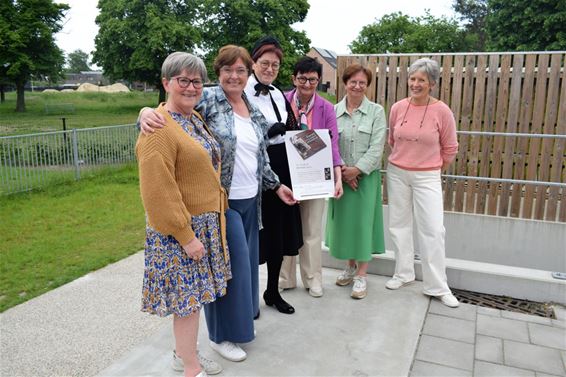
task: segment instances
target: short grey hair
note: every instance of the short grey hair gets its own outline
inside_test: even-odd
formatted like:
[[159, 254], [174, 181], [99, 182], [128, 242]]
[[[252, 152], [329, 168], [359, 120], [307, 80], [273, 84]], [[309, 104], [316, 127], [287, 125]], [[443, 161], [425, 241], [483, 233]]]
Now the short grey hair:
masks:
[[202, 81], [207, 81], [207, 71], [204, 62], [198, 57], [186, 52], [173, 52], [166, 58], [162, 65], [161, 73], [163, 78], [170, 80], [171, 78], [180, 74], [185, 70], [190, 74], [200, 74]]
[[430, 83], [437, 84], [440, 76], [440, 70], [438, 62], [433, 60], [429, 58], [421, 58], [412, 63], [410, 67], [408, 72], [409, 76], [418, 71], [423, 72], [427, 75]]

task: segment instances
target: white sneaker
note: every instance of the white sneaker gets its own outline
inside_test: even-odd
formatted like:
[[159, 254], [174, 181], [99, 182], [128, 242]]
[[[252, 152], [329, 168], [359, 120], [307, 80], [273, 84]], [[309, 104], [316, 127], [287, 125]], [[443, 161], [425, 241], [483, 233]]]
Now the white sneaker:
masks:
[[[208, 375], [215, 375], [221, 373], [223, 369], [221, 365], [218, 363], [201, 355], [197, 349], [197, 357], [203, 371]], [[182, 359], [177, 355], [175, 349], [173, 352], [172, 369], [180, 372], [184, 371], [184, 364]]]
[[247, 356], [246, 352], [239, 346], [233, 342], [225, 341], [220, 343], [216, 343], [210, 340], [210, 347], [219, 354], [226, 359], [232, 361], [236, 362], [246, 360]]
[[362, 299], [366, 297], [367, 293], [367, 280], [365, 276], [355, 276], [353, 279], [354, 284], [352, 290], [351, 297], [357, 299]]
[[200, 371], [195, 377], [206, 377], [209, 375], [203, 370], [205, 369], [201, 369], [201, 373]]
[[336, 284], [340, 286], [346, 286], [352, 283], [354, 277], [356, 276], [357, 266], [351, 266], [347, 265], [349, 266], [343, 271], [339, 275], [336, 280]]
[[443, 304], [449, 307], [454, 308], [458, 307], [459, 306], [459, 302], [455, 296], [451, 293], [449, 294], [448, 294], [441, 296], [438, 297]]
[[387, 289], [395, 290], [407, 285], [411, 284], [414, 280], [408, 282], [404, 282], [398, 278], [397, 277], [393, 277], [393, 278], [387, 281], [385, 285]]
[[322, 296], [323, 296], [323, 290], [321, 286], [315, 285], [317, 286], [310, 287], [308, 290], [309, 295], [310, 295], [313, 297], [318, 298]]

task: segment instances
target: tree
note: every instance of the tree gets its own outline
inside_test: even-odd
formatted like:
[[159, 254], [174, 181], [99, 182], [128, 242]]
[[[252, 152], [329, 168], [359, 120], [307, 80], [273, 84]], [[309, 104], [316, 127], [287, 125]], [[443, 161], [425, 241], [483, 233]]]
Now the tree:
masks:
[[174, 51], [193, 51], [201, 40], [201, 33], [195, 20], [198, 12], [198, 1], [154, 0], [99, 0], [98, 6], [100, 13], [95, 20], [99, 27], [99, 31], [95, 39], [95, 50], [92, 60], [103, 68], [105, 75], [115, 80], [124, 79], [131, 81], [140, 81], [150, 83], [159, 88], [159, 101], [165, 101], [165, 92], [161, 83], [161, 66], [166, 57]]
[[349, 47], [353, 53], [414, 53], [467, 51], [467, 47], [463, 32], [455, 20], [443, 17], [437, 18], [433, 16], [426, 10], [425, 16], [412, 18], [399, 12], [386, 15], [372, 24], [364, 26], [358, 36]]
[[67, 72], [78, 73], [82, 71], [90, 71], [89, 63], [88, 62], [89, 58], [89, 54], [79, 49], [78, 49], [68, 54], [67, 61]]
[[0, 71], [0, 81], [7, 80], [15, 84], [17, 94], [16, 111], [21, 112], [25, 111], [25, 103], [24, 92], [25, 84], [33, 77], [41, 78], [51, 82], [55, 81], [60, 77], [64, 61], [63, 51], [56, 46], [53, 35], [61, 30], [62, 26], [60, 22], [64, 15], [65, 10], [69, 8], [67, 4], [56, 4], [51, 0], [3, 0], [0, 4], [0, 60], [1, 64]]
[[205, 38], [202, 45], [208, 67], [212, 67], [212, 62], [216, 56], [219, 48], [227, 44], [236, 44], [244, 47], [251, 51], [256, 41], [266, 35], [274, 36], [280, 41], [284, 54], [284, 58], [277, 80], [277, 84], [289, 84], [293, 65], [299, 57], [307, 53], [310, 47], [310, 41], [304, 32], [294, 30], [290, 25], [304, 21], [310, 8], [307, 0], [234, 0], [230, 1], [216, 0], [204, 0], [203, 14], [202, 15]]
[[467, 42], [470, 47], [471, 48], [476, 51], [484, 51], [486, 39], [487, 37], [485, 28], [487, 13], [488, 15], [488, 0], [454, 0], [453, 7], [454, 11], [459, 14], [459, 18], [464, 24]]
[[489, 12], [487, 16], [488, 48], [494, 51], [532, 51], [555, 50], [566, 50], [566, 0], [516, 0], [512, 1], [500, 0], [488, 0]]

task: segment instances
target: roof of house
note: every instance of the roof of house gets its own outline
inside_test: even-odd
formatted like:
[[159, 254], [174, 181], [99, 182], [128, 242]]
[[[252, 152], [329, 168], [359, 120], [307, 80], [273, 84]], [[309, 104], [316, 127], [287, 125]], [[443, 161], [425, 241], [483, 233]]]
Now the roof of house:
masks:
[[337, 68], [337, 54], [333, 51], [316, 47], [312, 47], [315, 51], [327, 61], [333, 68]]

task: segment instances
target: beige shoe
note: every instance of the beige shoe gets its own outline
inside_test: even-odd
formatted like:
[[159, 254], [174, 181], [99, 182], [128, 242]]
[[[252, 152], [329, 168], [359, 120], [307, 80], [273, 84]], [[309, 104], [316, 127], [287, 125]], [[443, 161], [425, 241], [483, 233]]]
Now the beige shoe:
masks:
[[396, 277], [393, 277], [393, 278], [387, 281], [385, 285], [387, 289], [394, 290], [398, 289], [404, 286], [411, 284], [414, 280], [408, 282], [404, 282]]
[[[205, 357], [197, 350], [197, 357], [203, 371], [208, 375], [215, 375], [221, 373], [223, 369], [221, 365], [213, 360], [209, 359]], [[183, 372], [184, 370], [184, 364], [182, 358], [178, 357], [174, 349], [173, 354], [172, 369], [176, 371]]]
[[459, 302], [457, 299], [452, 293], [448, 294], [438, 297], [443, 304], [449, 307], [454, 308], [455, 308], [459, 306]]
[[357, 270], [357, 266], [349, 266], [348, 264], [348, 266], [345, 270], [340, 273], [336, 280], [336, 284], [339, 286], [346, 286], [352, 283], [353, 279], [356, 275]]
[[367, 280], [365, 276], [355, 276], [353, 279], [354, 284], [352, 290], [351, 297], [357, 299], [362, 299], [366, 297], [367, 295]]
[[318, 298], [323, 296], [323, 291], [322, 286], [317, 286], [319, 285], [311, 287], [308, 290], [309, 295], [310, 295], [313, 297]]

